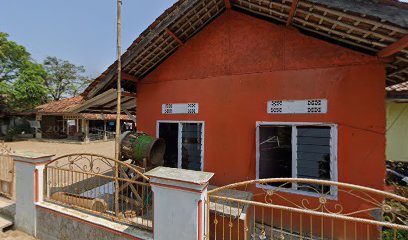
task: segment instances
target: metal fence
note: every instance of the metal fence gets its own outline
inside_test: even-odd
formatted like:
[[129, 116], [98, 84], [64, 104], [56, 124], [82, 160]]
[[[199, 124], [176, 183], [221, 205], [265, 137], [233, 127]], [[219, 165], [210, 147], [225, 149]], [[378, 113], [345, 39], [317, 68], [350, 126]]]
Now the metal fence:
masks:
[[111, 220], [133, 225], [147, 229], [151, 229], [153, 225], [153, 195], [147, 178], [143, 173], [143, 169], [125, 162], [119, 161], [103, 156], [95, 154], [72, 154], [60, 157], [46, 164], [44, 171], [44, 195], [45, 200], [107, 218]]
[[355, 240], [366, 239], [408, 239], [408, 199], [394, 194], [370, 188], [349, 184], [320, 180], [306, 179], [278, 178], [247, 181], [229, 185], [215, 189], [209, 191], [206, 203], [206, 239], [322, 239], [351, 239]]
[[90, 131], [89, 135], [90, 141], [95, 141], [102, 140], [105, 138], [105, 134], [107, 140], [111, 140], [115, 138], [115, 132], [106, 131], [96, 128], [91, 128]]
[[14, 162], [11, 156], [10, 157], [11, 151], [11, 149], [3, 142], [5, 141], [0, 141], [0, 195], [7, 196], [5, 197], [12, 198], [14, 195], [14, 171], [15, 173], [14, 166]]

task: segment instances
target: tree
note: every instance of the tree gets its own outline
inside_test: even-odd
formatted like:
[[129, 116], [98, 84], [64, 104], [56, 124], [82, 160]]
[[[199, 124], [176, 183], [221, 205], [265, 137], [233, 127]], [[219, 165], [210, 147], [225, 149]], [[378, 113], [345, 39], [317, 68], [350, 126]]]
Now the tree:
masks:
[[48, 101], [49, 99], [56, 100], [67, 97], [75, 96], [87, 86], [91, 80], [84, 76], [85, 70], [84, 66], [77, 66], [65, 60], [62, 60], [55, 57], [47, 57], [42, 64], [36, 63], [31, 57], [30, 53], [22, 46], [12, 41], [8, 40], [8, 34], [0, 32], [0, 112], [6, 112], [30, 110], [39, 105]]
[[16, 43], [7, 39], [9, 35], [0, 31], [0, 83], [9, 82], [16, 79], [19, 75], [22, 69], [26, 67], [26, 63], [31, 60], [30, 55], [23, 46], [19, 45]]
[[8, 34], [0, 32], [0, 107], [1, 111], [22, 111], [34, 108], [35, 106], [45, 102], [47, 94], [44, 87], [46, 74], [42, 65], [34, 62], [29, 53], [24, 47], [12, 41], [8, 40]]
[[77, 66], [65, 60], [59, 59], [55, 57], [47, 57], [43, 63], [45, 69], [47, 73], [47, 77], [45, 79], [45, 86], [50, 96], [54, 100], [60, 100], [61, 98], [75, 96], [79, 94], [92, 80], [84, 75], [86, 69], [82, 66]]
[[17, 79], [13, 82], [11, 90], [9, 91], [12, 98], [12, 100], [10, 104], [12, 109], [24, 110], [29, 109], [33, 109], [37, 106], [47, 101], [47, 90], [45, 87], [45, 79], [47, 74], [41, 64], [33, 63], [29, 62], [22, 71]]

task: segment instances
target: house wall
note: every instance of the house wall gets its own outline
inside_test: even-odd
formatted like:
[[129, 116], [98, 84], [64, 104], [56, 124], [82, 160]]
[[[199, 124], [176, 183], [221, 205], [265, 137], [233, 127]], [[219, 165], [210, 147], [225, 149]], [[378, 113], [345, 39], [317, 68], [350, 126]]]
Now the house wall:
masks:
[[407, 137], [408, 133], [408, 102], [387, 102], [387, 130], [386, 139], [387, 137], [386, 154], [387, 160], [401, 161], [408, 162], [408, 141]]
[[42, 138], [48, 138], [53, 139], [58, 138], [59, 134], [62, 130], [62, 122], [58, 120], [62, 120], [63, 119], [62, 116], [44, 115], [43, 114], [41, 121]]
[[[227, 11], [195, 36], [138, 84], [138, 129], [152, 135], [156, 136], [156, 125], [158, 120], [186, 120], [205, 121], [204, 171], [215, 172], [212, 185], [223, 185], [256, 177], [256, 153], [255, 138], [257, 121], [284, 122], [324, 122], [338, 124], [338, 178], [340, 182], [353, 183], [382, 189], [385, 172], [385, 110], [384, 101], [385, 67], [376, 58], [356, 52], [301, 34], [295, 30], [280, 26], [234, 11]], [[328, 99], [328, 114], [291, 114], [271, 115], [266, 112], [267, 100], [306, 99], [323, 98]], [[199, 102], [199, 114], [161, 114], [161, 105], [165, 103], [188, 103]]]

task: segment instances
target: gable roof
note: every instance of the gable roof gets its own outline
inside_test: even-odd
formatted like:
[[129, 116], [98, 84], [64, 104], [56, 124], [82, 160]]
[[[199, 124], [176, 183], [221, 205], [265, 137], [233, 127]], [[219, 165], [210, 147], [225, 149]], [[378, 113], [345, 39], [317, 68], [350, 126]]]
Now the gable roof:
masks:
[[[324, 0], [260, 0], [256, 1], [246, 0], [179, 0], [161, 15], [136, 39], [122, 56], [122, 71], [138, 79], [142, 79], [172, 54], [182, 45], [228, 8], [268, 20], [274, 23], [292, 25], [303, 33], [356, 50], [373, 55], [379, 54], [384, 57], [393, 56], [387, 59], [387, 86], [391, 86], [408, 80], [408, 4], [392, 0], [340, 0], [336, 1]], [[82, 95], [88, 99], [102, 92], [115, 87], [116, 69], [116, 61], [89, 85]], [[134, 84], [128, 82], [123, 85], [126, 91], [130, 86], [134, 88]]]

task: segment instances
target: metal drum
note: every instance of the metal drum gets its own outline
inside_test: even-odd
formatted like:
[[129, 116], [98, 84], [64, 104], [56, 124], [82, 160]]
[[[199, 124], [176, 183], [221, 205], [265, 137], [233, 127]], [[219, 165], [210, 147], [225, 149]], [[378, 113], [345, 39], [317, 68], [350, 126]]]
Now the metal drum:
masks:
[[144, 167], [153, 167], [162, 166], [164, 162], [163, 158], [165, 151], [165, 141], [160, 138], [155, 138], [146, 134], [142, 132], [129, 132], [124, 132], [121, 136], [121, 151], [123, 159], [132, 159], [135, 164], [140, 166], [147, 165]]

